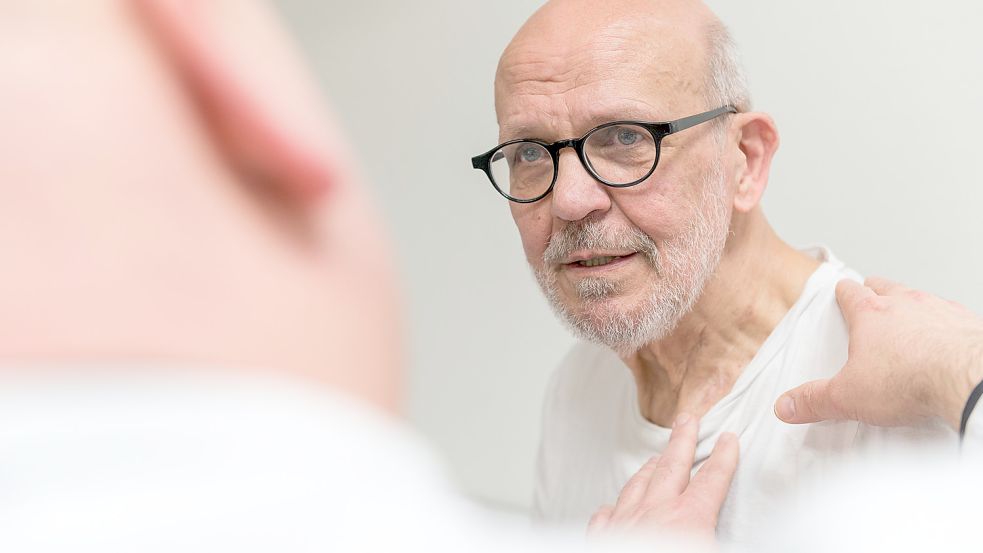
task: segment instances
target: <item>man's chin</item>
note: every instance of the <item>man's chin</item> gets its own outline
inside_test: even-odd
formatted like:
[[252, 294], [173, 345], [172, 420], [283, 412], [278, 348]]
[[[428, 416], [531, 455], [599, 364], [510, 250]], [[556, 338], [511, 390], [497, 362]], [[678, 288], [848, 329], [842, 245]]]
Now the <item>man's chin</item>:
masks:
[[662, 339], [672, 333], [679, 321], [677, 317], [671, 317], [672, 310], [661, 310], [650, 305], [646, 306], [633, 305], [625, 298], [612, 297], [586, 300], [581, 299], [561, 305], [555, 305], [557, 313], [576, 336], [583, 340], [607, 347], [623, 357], [630, 356], [651, 343]]
[[601, 324], [613, 318], [620, 318], [624, 316], [620, 297], [603, 297], [579, 298], [575, 299], [562, 302], [562, 311], [567, 314], [568, 319], [588, 322], [592, 324]]
[[571, 294], [561, 299], [564, 311], [572, 314], [579, 320], [586, 320], [602, 322], [606, 321], [623, 320], [645, 312], [646, 298], [639, 296], [615, 292], [593, 295], [589, 293]]
[[611, 348], [620, 353], [632, 347], [625, 343], [628, 336], [634, 334], [633, 330], [640, 329], [637, 318], [623, 312], [617, 308], [616, 302], [609, 300], [592, 300], [588, 302], [578, 304], [576, 309], [565, 310], [561, 315], [569, 328], [581, 339]]

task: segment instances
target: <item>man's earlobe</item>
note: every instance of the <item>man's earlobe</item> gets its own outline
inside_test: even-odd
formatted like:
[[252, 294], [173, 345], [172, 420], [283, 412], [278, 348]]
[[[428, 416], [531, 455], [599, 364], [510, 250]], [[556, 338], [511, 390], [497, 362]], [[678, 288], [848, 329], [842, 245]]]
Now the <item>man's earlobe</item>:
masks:
[[735, 116], [740, 129], [738, 146], [743, 155], [743, 162], [738, 174], [739, 178], [737, 190], [734, 199], [734, 210], [741, 212], [748, 212], [754, 209], [760, 202], [768, 183], [771, 161], [780, 144], [778, 132], [772, 119], [768, 115], [761, 113], [744, 113]]
[[236, 171], [260, 186], [271, 187], [287, 200], [305, 203], [317, 199], [338, 180], [336, 172], [341, 169], [338, 140], [328, 133], [314, 87], [297, 68], [288, 38], [268, 23], [270, 14], [256, 12], [266, 9], [257, 2], [132, 0], [137, 13], [162, 52], [178, 73], [191, 99], [202, 111], [204, 125]]

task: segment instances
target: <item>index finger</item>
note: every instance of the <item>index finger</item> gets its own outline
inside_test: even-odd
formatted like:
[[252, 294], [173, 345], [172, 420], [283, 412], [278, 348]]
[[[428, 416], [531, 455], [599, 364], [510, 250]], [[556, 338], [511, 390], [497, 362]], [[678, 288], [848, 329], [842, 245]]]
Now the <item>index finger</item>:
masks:
[[689, 483], [699, 436], [699, 420], [686, 413], [681, 413], [677, 418], [672, 430], [668, 445], [657, 463], [656, 470], [646, 492], [646, 497], [652, 500], [658, 500], [670, 497], [675, 497], [683, 493]]
[[717, 515], [728, 493], [739, 461], [739, 442], [735, 434], [729, 433], [723, 433], [718, 439], [709, 458], [694, 477], [684, 495], [694, 499], [704, 505], [714, 509], [713, 515]]

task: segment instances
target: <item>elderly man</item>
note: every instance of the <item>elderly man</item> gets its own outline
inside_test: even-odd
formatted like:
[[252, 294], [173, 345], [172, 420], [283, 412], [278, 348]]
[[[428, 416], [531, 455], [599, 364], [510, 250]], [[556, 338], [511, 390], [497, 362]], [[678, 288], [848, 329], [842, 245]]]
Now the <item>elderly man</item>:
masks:
[[[773, 404], [781, 393], [801, 383], [830, 376], [847, 358], [847, 330], [833, 293], [838, 280], [860, 278], [823, 248], [797, 250], [784, 243], [769, 226], [760, 204], [780, 137], [770, 116], [752, 111], [749, 96], [728, 31], [707, 7], [695, 0], [623, 0], [601, 3], [584, 0], [548, 2], [523, 26], [502, 55], [494, 86], [501, 145], [472, 160], [509, 202], [529, 263], [554, 310], [586, 343], [573, 348], [551, 380], [545, 405], [535, 501], [536, 514], [549, 521], [585, 522], [600, 505], [614, 502], [626, 480], [652, 455], [665, 450], [670, 430], [702, 421], [694, 471], [725, 431], [738, 435], [743, 457], [717, 528], [721, 536], [740, 541], [748, 540], [754, 522], [770, 511], [774, 499], [805, 473], [818, 473], [836, 454], [890, 438], [891, 432], [845, 421], [790, 427], [774, 417]], [[935, 427], [905, 434], [946, 436], [947, 430]]]

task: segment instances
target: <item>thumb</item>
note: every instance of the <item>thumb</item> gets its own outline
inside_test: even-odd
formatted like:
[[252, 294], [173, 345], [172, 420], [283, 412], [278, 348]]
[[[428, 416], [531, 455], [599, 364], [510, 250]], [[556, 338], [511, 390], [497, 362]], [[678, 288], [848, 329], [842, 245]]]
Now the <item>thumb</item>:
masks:
[[819, 422], [825, 420], [835, 420], [844, 418], [831, 399], [831, 383], [829, 379], [808, 382], [783, 394], [775, 403], [775, 413], [778, 418], [787, 423], [796, 424]]

